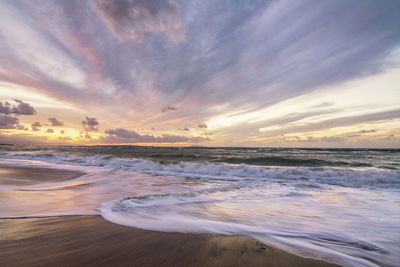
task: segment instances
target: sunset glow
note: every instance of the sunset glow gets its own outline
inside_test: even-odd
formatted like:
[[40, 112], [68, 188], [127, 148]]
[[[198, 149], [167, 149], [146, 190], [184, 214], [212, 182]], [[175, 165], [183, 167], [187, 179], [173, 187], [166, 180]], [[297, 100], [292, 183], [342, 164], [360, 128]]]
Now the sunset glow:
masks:
[[[0, 1], [0, 143], [15, 144], [58, 144], [76, 145], [121, 144], [172, 146], [249, 146], [294, 147], [400, 147], [400, 32], [399, 1], [361, 1], [350, 4], [346, 1], [261, 1], [107, 1]], [[21, 104], [32, 106], [31, 112], [18, 111]]]

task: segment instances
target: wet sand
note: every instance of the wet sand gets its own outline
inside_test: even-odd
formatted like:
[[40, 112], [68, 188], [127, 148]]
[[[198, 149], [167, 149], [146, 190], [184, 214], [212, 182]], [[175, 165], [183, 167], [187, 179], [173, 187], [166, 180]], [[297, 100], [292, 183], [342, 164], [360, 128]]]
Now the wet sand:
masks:
[[[339, 266], [321, 261], [299, 257], [265, 245], [251, 238], [239, 236], [231, 236], [200, 234], [166, 233], [143, 230], [113, 224], [106, 221], [99, 216], [66, 216], [62, 217], [7, 219], [0, 219], [0, 266], [148, 266], [286, 266], [299, 267]], [[0, 183], [9, 182], [16, 183], [21, 182], [30, 184], [40, 182], [61, 181], [79, 176], [79, 173], [52, 169], [36, 168], [0, 167]]]
[[337, 266], [320, 261], [302, 258], [264, 245], [256, 240], [247, 237], [198, 234], [167, 233], [148, 231], [112, 224], [97, 216], [69, 216], [63, 217], [24, 219], [6, 219], [0, 220], [0, 266], [289, 266]]
[[31, 185], [39, 183], [56, 182], [60, 182], [71, 179], [76, 178], [82, 175], [83, 173], [68, 170], [64, 170], [49, 168], [22, 167], [9, 166], [5, 165], [0, 165], [0, 185]]

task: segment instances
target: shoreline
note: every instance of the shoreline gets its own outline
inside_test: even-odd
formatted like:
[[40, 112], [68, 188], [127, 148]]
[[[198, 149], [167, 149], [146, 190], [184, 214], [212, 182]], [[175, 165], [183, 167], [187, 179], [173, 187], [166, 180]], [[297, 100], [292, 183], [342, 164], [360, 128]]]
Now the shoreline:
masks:
[[[115, 224], [107, 221], [99, 215], [69, 215], [53, 217], [34, 217], [4, 218], [0, 219], [0, 265], [9, 267], [16, 266], [183, 266], [254, 266], [333, 267], [338, 265], [320, 260], [305, 258], [266, 245], [252, 238], [244, 236], [232, 236], [212, 234], [168, 232], [149, 231]], [[79, 172], [67, 170], [50, 168], [14, 166], [0, 164], [0, 184], [22, 186], [51, 182], [62, 182], [70, 179], [74, 179], [84, 174]]]

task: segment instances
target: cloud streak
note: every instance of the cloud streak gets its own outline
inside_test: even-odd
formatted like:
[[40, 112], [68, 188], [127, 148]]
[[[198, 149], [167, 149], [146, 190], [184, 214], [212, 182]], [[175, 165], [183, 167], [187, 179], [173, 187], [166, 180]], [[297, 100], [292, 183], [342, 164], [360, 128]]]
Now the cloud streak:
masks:
[[161, 0], [120, 0], [116, 1], [98, 0], [94, 0], [93, 3], [105, 23], [116, 36], [120, 39], [143, 39], [147, 33], [158, 34], [163, 34], [168, 37], [171, 41], [175, 42], [184, 41], [185, 39], [184, 26], [180, 16], [179, 6], [177, 2], [170, 0], [165, 1]]
[[[299, 126], [290, 126], [277, 130], [268, 131], [270, 130], [263, 131], [266, 133], [271, 134], [277, 134], [298, 133], [310, 131], [323, 130], [339, 127], [351, 125], [358, 123], [376, 122], [389, 120], [400, 119], [400, 109], [397, 110], [394, 110], [358, 115], [342, 117], [324, 120], [322, 121]], [[360, 132], [366, 133], [367, 131], [361, 130]]]

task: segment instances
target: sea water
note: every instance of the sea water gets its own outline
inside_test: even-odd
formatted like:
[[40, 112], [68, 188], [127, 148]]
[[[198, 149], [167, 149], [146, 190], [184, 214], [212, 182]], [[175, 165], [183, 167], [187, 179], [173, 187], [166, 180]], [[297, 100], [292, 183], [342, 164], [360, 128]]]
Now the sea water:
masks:
[[8, 218], [99, 214], [113, 223], [150, 230], [184, 232], [213, 233], [250, 236], [268, 244], [299, 255], [334, 261], [347, 266], [399, 266], [400, 258], [400, 150], [382, 149], [299, 149], [255, 148], [168, 148], [119, 146], [79, 147], [23, 147], [12, 146], [0, 148], [0, 163], [4, 165], [50, 167], [83, 172], [82, 176], [62, 182], [38, 183], [34, 185], [0, 185], [0, 218]]

